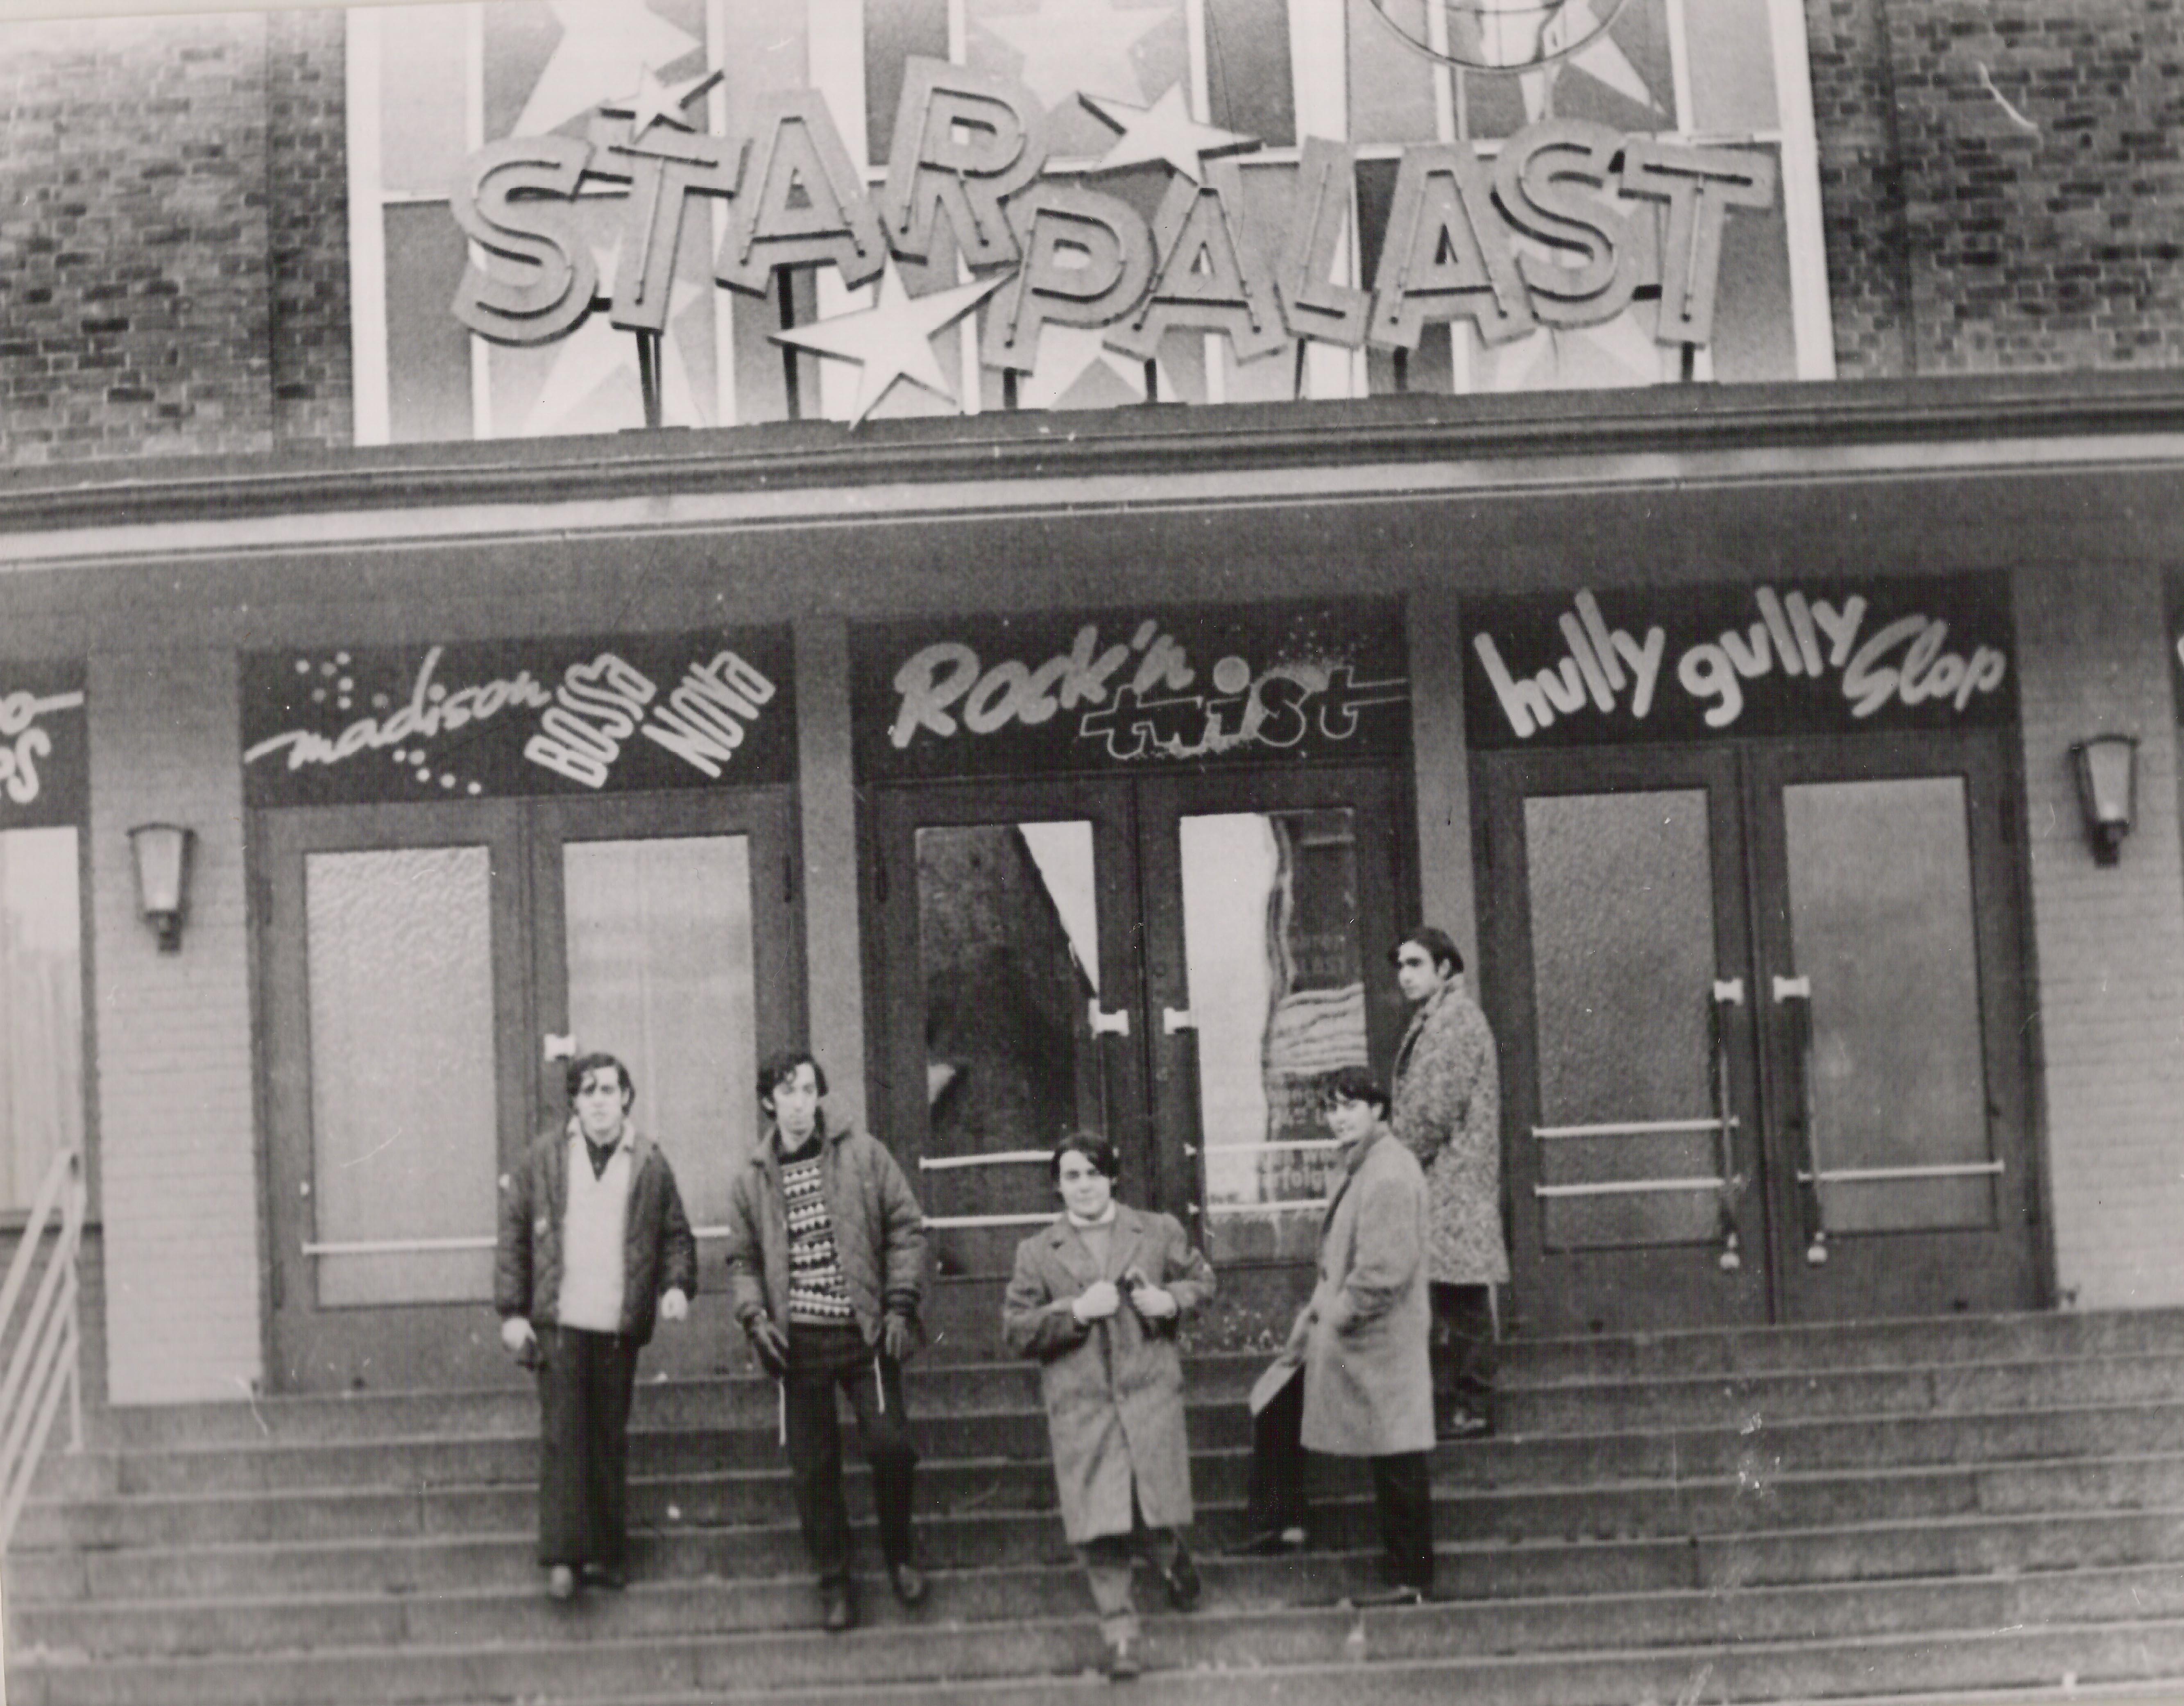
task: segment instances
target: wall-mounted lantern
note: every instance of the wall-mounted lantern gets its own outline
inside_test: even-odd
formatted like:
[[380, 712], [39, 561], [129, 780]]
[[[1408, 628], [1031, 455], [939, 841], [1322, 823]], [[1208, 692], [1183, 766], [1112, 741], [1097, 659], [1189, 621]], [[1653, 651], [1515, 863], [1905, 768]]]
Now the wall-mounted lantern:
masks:
[[2070, 750], [2085, 827], [2098, 863], [2109, 866], [2118, 862], [2120, 845], [2134, 823], [2137, 737], [2120, 734], [2103, 734], [2073, 744]]
[[187, 901], [195, 837], [192, 828], [168, 823], [145, 823], [129, 830], [134, 861], [139, 911], [142, 919], [156, 931], [161, 952], [179, 952]]

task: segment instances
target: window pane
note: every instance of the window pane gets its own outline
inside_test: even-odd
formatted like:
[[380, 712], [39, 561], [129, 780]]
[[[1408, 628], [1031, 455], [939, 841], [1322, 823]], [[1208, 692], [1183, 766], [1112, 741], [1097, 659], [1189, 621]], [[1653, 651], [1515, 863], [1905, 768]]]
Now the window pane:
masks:
[[[1101, 990], [1091, 823], [1074, 821], [921, 828], [916, 837], [918, 929], [922, 978], [928, 1127], [921, 1156], [942, 1162], [1051, 1147], [1065, 1130], [1084, 1128], [1113, 1135], [1100, 1051], [1089, 1015]], [[1059, 1210], [1045, 1166], [1033, 1162], [977, 1163], [924, 1170], [917, 1185], [928, 1213], [942, 1217], [1051, 1213]], [[941, 1272], [1005, 1272], [1023, 1227], [940, 1229], [934, 1238]]]
[[[380, 9], [374, 16], [381, 37], [382, 95], [380, 118], [382, 185], [387, 194], [446, 198], [469, 151], [465, 129], [470, 103], [466, 37], [472, 8], [466, 5], [408, 5]], [[448, 219], [443, 202], [440, 216]]]
[[1316, 1204], [1330, 1191], [1334, 1147], [1318, 1106], [1321, 1084], [1339, 1068], [1368, 1063], [1362, 964], [1357, 931], [1358, 884], [1353, 812], [1342, 809], [1184, 817], [1179, 828], [1187, 983], [1194, 1016], [1209, 1247], [1216, 1259], [1309, 1255], [1319, 1226], [1312, 1208], [1235, 1213], [1254, 1204]]
[[[1350, 140], [1367, 143], [1436, 140], [1438, 135], [1431, 62], [1406, 44], [1388, 20], [1376, 15], [1375, 0], [1347, 0], [1349, 59], [1348, 97]], [[1380, 0], [1396, 25], [1424, 34], [1428, 0]]]
[[1702, 133], [1742, 132], [1773, 129], [1779, 122], [1769, 7], [1745, 0], [1684, 0], [1685, 28], [1696, 112], [1687, 127]]
[[1695, 789], [1530, 798], [1524, 804], [1538, 1056], [1539, 1127], [1570, 1135], [1529, 1137], [1539, 1147], [1543, 1185], [1580, 1187], [1578, 1194], [1543, 1199], [1545, 1240], [1550, 1248], [1694, 1241], [1712, 1237], [1718, 1223], [1713, 1192], [1685, 1188], [1630, 1191], [1585, 1190], [1622, 1182], [1717, 1177], [1718, 1133], [1704, 1129], [1663, 1135], [1581, 1129], [1712, 1119], [1710, 998], [1714, 967], [1710, 839], [1706, 793]]
[[[1814, 1034], [1809, 1068], [1816, 1156], [1821, 1171], [1983, 1163], [1990, 1156], [1964, 789], [1958, 776], [1799, 785], [1784, 789], [1792, 939], [1798, 973], [1811, 979]], [[1825, 1220], [1836, 1232], [1989, 1225], [1995, 1212], [1991, 1180], [1977, 1177], [1824, 1185]]]
[[632, 1117], [667, 1155], [693, 1225], [723, 1224], [733, 1174], [749, 1157], [757, 1133], [754, 955], [748, 838], [722, 836], [568, 844], [563, 851], [570, 1023], [580, 1051], [604, 1049], [627, 1062], [639, 1093]]
[[496, 1228], [498, 1132], [488, 848], [460, 847], [311, 854], [305, 859], [306, 928], [316, 1241], [329, 1243], [482, 1237], [482, 1249], [320, 1256], [317, 1260], [320, 1307], [488, 1300], [491, 1296], [492, 1241]]
[[83, 1112], [81, 928], [77, 832], [73, 826], [0, 832], [0, 1168], [5, 1168], [5, 1191], [0, 1207], [27, 1209], [33, 1202], [53, 1157], [83, 1145]]

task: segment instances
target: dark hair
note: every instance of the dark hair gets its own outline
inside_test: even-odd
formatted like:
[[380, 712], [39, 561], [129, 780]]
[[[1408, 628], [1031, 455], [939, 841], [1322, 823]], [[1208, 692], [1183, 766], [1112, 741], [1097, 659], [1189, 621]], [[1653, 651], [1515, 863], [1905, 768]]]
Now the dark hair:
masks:
[[603, 1051], [592, 1051], [573, 1059], [566, 1068], [566, 1093], [572, 1105], [582, 1089], [584, 1079], [590, 1073], [612, 1068], [617, 1072], [623, 1093], [623, 1105], [625, 1111], [633, 1103], [636, 1092], [633, 1080], [627, 1067], [616, 1056]]
[[816, 1089], [822, 1098], [828, 1093], [828, 1082], [823, 1068], [807, 1049], [784, 1049], [773, 1051], [760, 1064], [757, 1076], [757, 1096], [761, 1105], [772, 1104], [776, 1089], [792, 1081], [800, 1068], [808, 1065], [812, 1068]]
[[1323, 1107], [1331, 1107], [1335, 1101], [1373, 1103], [1383, 1118], [1388, 1115], [1391, 1104], [1388, 1091], [1367, 1066], [1351, 1065], [1338, 1068], [1322, 1084], [1320, 1096]]
[[1058, 1184], [1060, 1168], [1065, 1157], [1072, 1152], [1083, 1155], [1094, 1169], [1112, 1181], [1119, 1179], [1120, 1163], [1117, 1146], [1110, 1140], [1091, 1132], [1080, 1130], [1066, 1133], [1053, 1149], [1049, 1161], [1051, 1178]]
[[1405, 946], [1416, 945], [1426, 951], [1446, 976], [1461, 973], [1465, 968], [1462, 954], [1451, 937], [1436, 927], [1419, 925], [1407, 933], [1390, 952], [1390, 964], [1399, 963], [1401, 952]]

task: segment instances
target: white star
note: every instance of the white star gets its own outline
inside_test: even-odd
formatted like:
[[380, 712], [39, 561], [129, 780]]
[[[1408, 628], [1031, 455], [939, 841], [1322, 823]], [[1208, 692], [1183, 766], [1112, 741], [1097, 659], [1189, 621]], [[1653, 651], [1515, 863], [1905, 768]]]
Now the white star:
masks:
[[1233, 154], [1257, 148], [1257, 139], [1194, 120], [1190, 115], [1181, 83], [1172, 85], [1150, 109], [1083, 93], [1078, 98], [1123, 132], [1112, 148], [1096, 164], [1103, 170], [1164, 159], [1176, 171], [1195, 181], [1204, 181], [1203, 157]]
[[685, 116], [688, 104], [723, 77], [723, 71], [715, 69], [676, 84], [665, 84], [650, 66], [642, 66], [637, 92], [601, 102], [601, 109], [610, 115], [627, 116], [631, 119], [630, 140], [639, 141], [654, 125], [665, 122], [687, 131], [697, 129]]
[[1141, 102], [1145, 93], [1129, 50], [1141, 38], [1176, 14], [1168, 6], [1112, 8], [1103, 0], [1038, 0], [1036, 11], [1006, 16], [983, 15], [976, 21], [1022, 55], [1021, 80], [1050, 109], [1078, 92]]
[[642, 6], [587, 0], [549, 0], [550, 9], [564, 31], [511, 133], [517, 136], [543, 134], [638, 85], [649, 67], [669, 64], [703, 45], [699, 41]]
[[877, 304], [805, 326], [769, 334], [777, 341], [861, 364], [862, 370], [851, 425], [859, 424], [899, 378], [917, 384], [955, 404], [958, 397], [934, 354], [930, 339], [967, 314], [1003, 282], [1003, 276], [976, 281], [916, 298], [909, 298], [894, 268], [889, 266], [881, 276]]

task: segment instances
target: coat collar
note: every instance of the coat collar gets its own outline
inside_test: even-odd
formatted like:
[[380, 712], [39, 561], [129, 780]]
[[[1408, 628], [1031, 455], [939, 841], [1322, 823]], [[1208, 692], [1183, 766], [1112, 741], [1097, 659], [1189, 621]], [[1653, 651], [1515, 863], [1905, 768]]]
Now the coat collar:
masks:
[[1118, 1280], [1134, 1259], [1143, 1235], [1144, 1218], [1139, 1211], [1117, 1202], [1105, 1265], [1095, 1263], [1091, 1250], [1065, 1213], [1057, 1217], [1045, 1235], [1045, 1243], [1072, 1277], [1086, 1286], [1100, 1279]]

